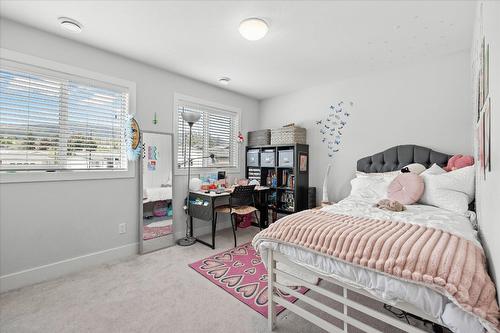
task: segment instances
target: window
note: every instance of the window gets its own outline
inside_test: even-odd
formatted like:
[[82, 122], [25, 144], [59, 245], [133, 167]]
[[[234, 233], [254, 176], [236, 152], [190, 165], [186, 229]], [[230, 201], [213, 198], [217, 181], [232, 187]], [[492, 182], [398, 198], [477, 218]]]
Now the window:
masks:
[[110, 84], [93, 79], [2, 59], [0, 70], [0, 171], [112, 170], [128, 170], [125, 141], [125, 126], [129, 110], [129, 88]]
[[[215, 168], [219, 167], [230, 168], [238, 168], [239, 164], [238, 145], [237, 138], [239, 131], [239, 112], [228, 107], [216, 106], [210, 103], [196, 100], [189, 98], [178, 98], [176, 101], [176, 119], [177, 123], [176, 127], [177, 147], [177, 169], [184, 169], [188, 166], [189, 142], [189, 125], [182, 119], [182, 112], [187, 111], [200, 112], [201, 118], [192, 126], [192, 132], [191, 157], [193, 160], [192, 167], [199, 168]], [[207, 158], [210, 154], [214, 154], [215, 160]]]

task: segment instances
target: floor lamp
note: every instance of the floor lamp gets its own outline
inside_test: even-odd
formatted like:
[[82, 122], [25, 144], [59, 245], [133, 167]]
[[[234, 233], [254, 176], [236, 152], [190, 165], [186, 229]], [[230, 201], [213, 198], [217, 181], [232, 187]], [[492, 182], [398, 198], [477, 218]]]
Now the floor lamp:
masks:
[[[186, 205], [189, 213], [189, 194], [190, 190], [191, 168], [192, 161], [191, 156], [192, 130], [193, 125], [201, 118], [201, 113], [192, 111], [183, 110], [182, 115], [183, 120], [187, 122], [189, 126], [189, 137], [188, 160], [188, 167], [187, 196], [187, 200]], [[189, 215], [186, 218], [186, 233], [184, 238], [177, 240], [177, 244], [181, 246], [188, 246], [193, 245], [196, 241], [195, 237], [190, 236], [189, 219]]]

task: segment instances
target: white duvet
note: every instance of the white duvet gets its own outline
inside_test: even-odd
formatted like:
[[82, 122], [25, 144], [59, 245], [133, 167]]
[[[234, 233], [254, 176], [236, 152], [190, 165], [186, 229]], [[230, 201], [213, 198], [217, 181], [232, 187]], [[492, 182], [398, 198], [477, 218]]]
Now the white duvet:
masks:
[[[294, 262], [311, 270], [340, 280], [346, 283], [365, 290], [382, 299], [385, 303], [397, 306], [398, 301], [411, 304], [430, 316], [435, 318], [454, 332], [461, 333], [483, 332], [484, 328], [479, 319], [461, 310], [446, 297], [427, 287], [395, 279], [389, 276], [338, 261], [332, 258], [292, 246], [265, 241], [258, 244], [259, 251], [264, 257], [265, 263], [265, 248], [271, 248], [285, 255]], [[350, 196], [336, 204], [321, 209], [331, 213], [382, 219], [391, 219], [438, 228], [458, 235], [474, 242], [480, 246], [474, 226], [476, 216], [472, 211], [463, 215], [435, 207], [423, 205], [409, 205], [405, 212], [392, 212], [373, 207], [373, 201], [359, 197]]]
[[172, 198], [172, 189], [173, 188], [170, 186], [165, 187], [143, 188], [143, 203], [158, 201], [163, 200], [171, 200]]

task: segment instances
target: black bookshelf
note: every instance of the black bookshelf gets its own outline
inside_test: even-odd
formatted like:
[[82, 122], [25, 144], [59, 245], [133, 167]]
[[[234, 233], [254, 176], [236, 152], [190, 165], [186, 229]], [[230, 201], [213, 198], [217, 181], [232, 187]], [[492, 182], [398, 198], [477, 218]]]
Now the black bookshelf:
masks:
[[[278, 145], [246, 146], [246, 154], [245, 173], [247, 179], [257, 179], [261, 185], [271, 187], [268, 196], [268, 202], [270, 205], [275, 204], [278, 213], [285, 214], [289, 214], [308, 209], [309, 167], [309, 146], [305, 144], [292, 144], [288, 145]], [[300, 169], [300, 162], [301, 156], [305, 156], [307, 161], [305, 171]], [[281, 165], [280, 163], [280, 151], [282, 159], [288, 157]], [[274, 163], [270, 166], [270, 157], [274, 157]], [[256, 164], [255, 157], [258, 153], [258, 160]]]

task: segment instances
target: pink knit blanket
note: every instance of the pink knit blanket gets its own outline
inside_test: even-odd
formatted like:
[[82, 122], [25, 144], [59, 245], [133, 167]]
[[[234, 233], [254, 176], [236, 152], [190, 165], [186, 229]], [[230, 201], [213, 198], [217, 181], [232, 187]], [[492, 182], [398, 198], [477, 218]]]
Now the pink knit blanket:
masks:
[[425, 285], [448, 297], [464, 310], [488, 321], [498, 330], [499, 326], [499, 308], [495, 296], [496, 292], [495, 287], [486, 270], [484, 251], [470, 241], [444, 231], [419, 225], [395, 221], [374, 219], [333, 214], [317, 210], [309, 210], [288, 216], [256, 235], [253, 241], [254, 245], [263, 240], [278, 242], [300, 247], [352, 264], [371, 269], [404, 280]]

